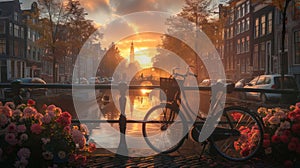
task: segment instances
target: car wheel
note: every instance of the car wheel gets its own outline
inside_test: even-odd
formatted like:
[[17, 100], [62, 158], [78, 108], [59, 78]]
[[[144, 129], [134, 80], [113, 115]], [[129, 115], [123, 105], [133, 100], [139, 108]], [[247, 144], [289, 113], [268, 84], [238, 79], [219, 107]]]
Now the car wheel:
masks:
[[267, 102], [267, 98], [265, 94], [263, 92], [260, 97], [260, 99], [262, 103], [266, 103]]

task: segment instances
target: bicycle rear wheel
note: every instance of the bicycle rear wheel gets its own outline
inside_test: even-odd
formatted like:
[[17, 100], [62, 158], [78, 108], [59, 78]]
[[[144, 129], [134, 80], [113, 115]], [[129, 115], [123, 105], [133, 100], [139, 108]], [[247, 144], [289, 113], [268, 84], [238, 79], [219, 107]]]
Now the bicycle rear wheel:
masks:
[[210, 138], [212, 145], [219, 154], [225, 158], [229, 160], [236, 161], [243, 161], [249, 159], [257, 153], [261, 147], [263, 140], [263, 128], [261, 123], [255, 115], [251, 113], [248, 109], [240, 107], [229, 107], [224, 109], [223, 114], [218, 125], [213, 133]]
[[176, 151], [183, 143], [185, 137], [187, 133], [187, 126], [186, 121], [183, 115], [169, 104], [164, 103], [154, 107], [149, 110], [144, 118], [144, 121], [142, 125], [142, 129], [143, 135], [147, 144], [156, 152], [161, 153], [170, 153]]

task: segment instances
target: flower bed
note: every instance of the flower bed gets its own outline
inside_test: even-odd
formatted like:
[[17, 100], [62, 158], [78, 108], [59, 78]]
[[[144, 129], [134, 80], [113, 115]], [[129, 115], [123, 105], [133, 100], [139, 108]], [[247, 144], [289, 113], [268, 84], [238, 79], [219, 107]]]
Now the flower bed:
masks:
[[300, 156], [300, 103], [295, 104], [297, 105], [290, 106], [290, 109], [285, 109], [277, 108], [269, 109], [262, 107], [257, 110], [262, 119], [265, 127], [265, 131], [263, 144], [264, 150], [266, 155], [278, 161], [282, 161], [286, 167], [294, 167], [299, 166]]
[[27, 104], [22, 104], [16, 107], [13, 103], [9, 102], [4, 105], [0, 104], [0, 164], [9, 167], [13, 166], [18, 167], [47, 167], [51, 166], [56, 167], [56, 166], [63, 167], [80, 167], [86, 165], [86, 158], [95, 148], [95, 144], [86, 144], [88, 131], [85, 125], [75, 126], [71, 126], [71, 115], [67, 112], [62, 112], [61, 108], [57, 107], [54, 105], [44, 105], [40, 112], [35, 109], [35, 101], [31, 100], [28, 100]]

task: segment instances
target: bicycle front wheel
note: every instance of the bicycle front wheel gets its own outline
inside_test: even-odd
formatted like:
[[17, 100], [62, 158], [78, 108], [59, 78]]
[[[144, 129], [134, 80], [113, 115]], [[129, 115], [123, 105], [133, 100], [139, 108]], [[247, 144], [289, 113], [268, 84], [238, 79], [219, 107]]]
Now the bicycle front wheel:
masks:
[[236, 161], [243, 161], [249, 159], [257, 153], [261, 147], [263, 140], [263, 128], [261, 123], [254, 114], [251, 113], [248, 109], [240, 107], [229, 107], [224, 109], [223, 114], [214, 132], [210, 138], [212, 145], [219, 154], [225, 158], [229, 160]]
[[178, 109], [171, 107], [172, 105], [167, 103], [163, 103], [150, 109], [147, 113], [145, 117], [142, 125], [142, 129], [143, 135], [147, 144], [156, 152], [161, 153], [170, 153], [176, 151], [183, 143], [185, 137], [187, 133], [187, 126], [186, 121], [184, 117]]

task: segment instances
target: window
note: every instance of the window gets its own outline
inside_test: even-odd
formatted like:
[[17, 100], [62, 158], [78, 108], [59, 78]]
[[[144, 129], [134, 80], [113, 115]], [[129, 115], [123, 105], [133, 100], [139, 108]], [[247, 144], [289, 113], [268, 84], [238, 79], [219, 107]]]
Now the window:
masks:
[[241, 73], [245, 73], [246, 72], [246, 68], [245, 59], [241, 59], [241, 68], [240, 66], [241, 70]]
[[245, 42], [245, 52], [249, 52], [249, 48], [250, 44], [249, 45], [250, 41], [250, 37], [248, 35]]
[[260, 34], [261, 36], [265, 35], [266, 29], [266, 17], [264, 14], [261, 18], [261, 27], [260, 25], [261, 30]]
[[14, 35], [15, 37], [19, 37], [19, 26], [18, 25], [14, 25]]
[[294, 43], [295, 48], [295, 52], [294, 63], [296, 64], [300, 64], [300, 30], [298, 30], [297, 32], [296, 30], [294, 37], [295, 35], [295, 45]]
[[241, 33], [245, 31], [245, 19], [243, 19], [241, 23]]
[[240, 39], [238, 39], [237, 42], [237, 47], [236, 45], [237, 50], [237, 54], [241, 53], [240, 52]]
[[256, 18], [255, 21], [255, 37], [256, 39], [259, 35], [259, 18]]
[[271, 11], [268, 15], [268, 24], [267, 31], [268, 35], [270, 33], [272, 33], [272, 13]]
[[246, 14], [250, 12], [250, 0], [248, 0], [246, 3], [246, 9], [245, 7], [246, 13], [245, 11]]
[[236, 26], [236, 34], [239, 34], [240, 32], [240, 25], [241, 27], [240, 22], [238, 22]]
[[245, 38], [242, 38], [241, 43], [241, 51], [239, 52], [244, 53], [245, 51]]
[[234, 27], [231, 27], [230, 32], [230, 38], [232, 38], [234, 33], [233, 28]]
[[6, 25], [4, 20], [0, 20], [0, 34], [5, 34], [6, 32]]
[[258, 44], [255, 44], [254, 48], [253, 57], [253, 68], [254, 70], [258, 70]]
[[238, 7], [236, 11], [236, 19], [239, 19], [240, 17], [240, 7]]
[[266, 57], [265, 59], [266, 53], [265, 46], [265, 42], [264, 42], [260, 44], [260, 55], [259, 53], [260, 59], [260, 70], [265, 70], [265, 61]]
[[245, 31], [249, 30], [250, 24], [250, 18], [248, 18], [250, 17], [246, 18], [245, 27]]
[[245, 4], [242, 4], [240, 14], [242, 18], [244, 16]]
[[9, 29], [10, 35], [13, 35], [13, 24], [11, 23], [9, 23]]
[[6, 40], [4, 39], [0, 39], [0, 54], [6, 54]]
[[17, 23], [18, 21], [18, 13], [16, 12], [14, 12], [14, 19]]

